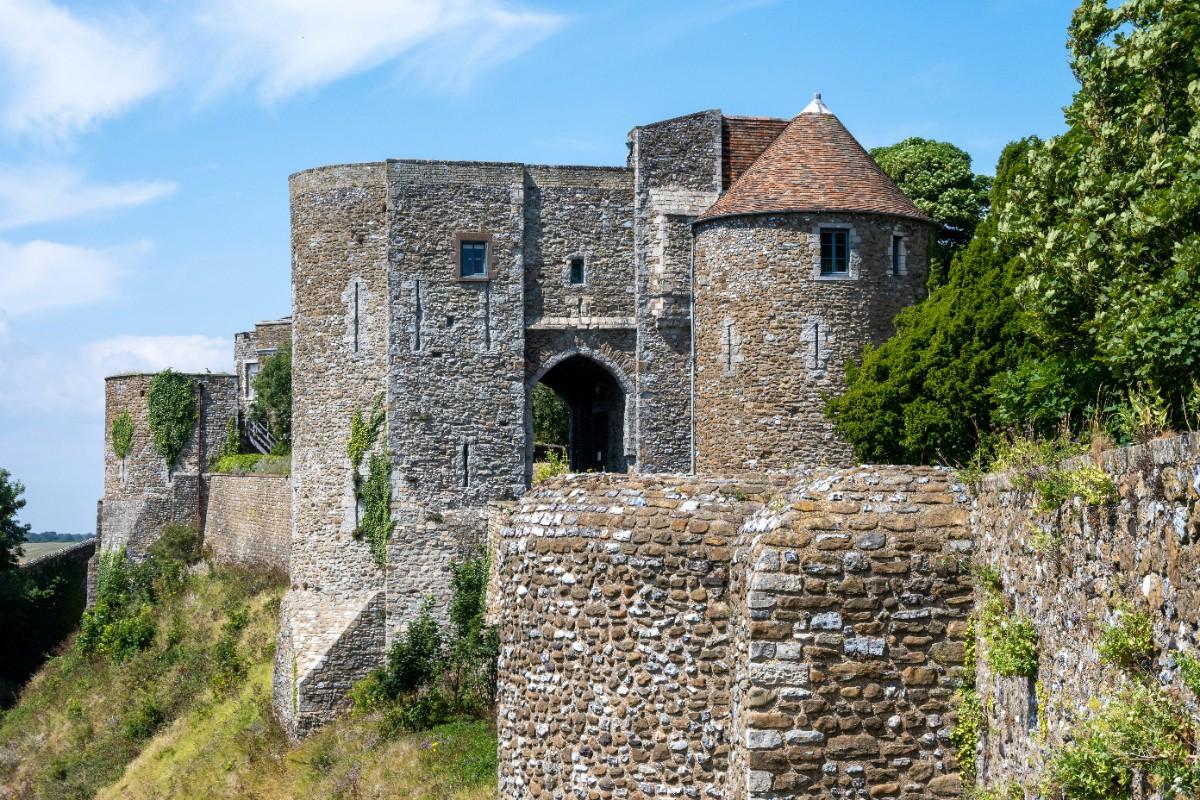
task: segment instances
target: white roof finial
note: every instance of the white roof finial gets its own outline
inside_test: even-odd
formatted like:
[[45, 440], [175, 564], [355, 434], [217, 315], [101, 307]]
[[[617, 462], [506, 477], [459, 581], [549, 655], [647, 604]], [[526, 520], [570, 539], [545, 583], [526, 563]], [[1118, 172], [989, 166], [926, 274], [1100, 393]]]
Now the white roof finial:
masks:
[[809, 113], [832, 114], [830, 110], [822, 101], [820, 92], [816, 92], [812, 101], [803, 109], [801, 113]]

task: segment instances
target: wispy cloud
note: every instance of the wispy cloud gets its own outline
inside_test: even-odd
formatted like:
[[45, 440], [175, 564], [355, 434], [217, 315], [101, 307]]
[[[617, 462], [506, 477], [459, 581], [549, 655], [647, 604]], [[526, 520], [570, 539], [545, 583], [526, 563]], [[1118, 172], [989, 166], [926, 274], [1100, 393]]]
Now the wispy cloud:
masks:
[[91, 248], [41, 240], [14, 245], [0, 240], [0, 311], [10, 317], [27, 316], [53, 310], [103, 301], [115, 296], [118, 282], [128, 270], [129, 265], [146, 254], [151, 247], [144, 243], [130, 247], [106, 249]]
[[232, 344], [228, 339], [195, 335], [169, 336], [120, 336], [91, 342], [74, 349], [58, 351], [43, 348], [10, 334], [0, 338], [0, 414], [24, 417], [51, 417], [64, 414], [87, 417], [101, 413], [103, 408], [103, 380], [106, 376], [131, 371], [157, 371], [167, 367], [190, 372], [229, 370], [232, 364]]
[[558, 29], [564, 20], [558, 15], [521, 9], [498, 0], [343, 0], [337, 4], [322, 0], [212, 0], [198, 18], [219, 49], [218, 69], [209, 90], [222, 91], [248, 86], [263, 100], [271, 103], [301, 92], [315, 90], [348, 76], [395, 62], [425, 83], [439, 89], [459, 90], [488, 68], [515, 57]]
[[48, 0], [0, 0], [0, 123], [11, 132], [62, 140], [89, 127], [96, 121], [119, 113], [168, 85], [168, 76], [163, 66], [159, 41], [144, 18], [133, 14], [111, 15], [87, 20]]
[[72, 218], [109, 210], [133, 207], [168, 196], [177, 190], [177, 184], [169, 181], [134, 181], [111, 184], [92, 184], [80, 170], [59, 165], [23, 166], [0, 165], [0, 230]]

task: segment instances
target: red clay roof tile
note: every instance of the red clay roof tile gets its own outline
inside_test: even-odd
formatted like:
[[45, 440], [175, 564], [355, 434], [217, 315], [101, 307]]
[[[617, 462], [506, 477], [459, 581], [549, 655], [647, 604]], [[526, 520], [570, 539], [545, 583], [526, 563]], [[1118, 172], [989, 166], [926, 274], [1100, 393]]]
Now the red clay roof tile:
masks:
[[[791, 120], [749, 167], [742, 171], [718, 201], [700, 216], [699, 220], [731, 215], [802, 211], [852, 212], [874, 212], [931, 221], [892, 181], [832, 113], [810, 110], [824, 107], [816, 103]], [[726, 137], [731, 152], [727, 162], [731, 171], [755, 141], [766, 135], [769, 126], [734, 122]]]

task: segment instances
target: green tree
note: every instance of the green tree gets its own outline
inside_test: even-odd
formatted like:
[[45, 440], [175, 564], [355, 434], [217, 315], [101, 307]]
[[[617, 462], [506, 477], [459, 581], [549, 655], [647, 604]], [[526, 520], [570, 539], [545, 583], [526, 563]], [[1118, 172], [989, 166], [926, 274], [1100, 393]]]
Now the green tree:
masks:
[[554, 390], [539, 382], [533, 389], [533, 416], [535, 441], [539, 443], [566, 446], [568, 441], [568, 409], [566, 404]]
[[[868, 347], [860, 361], [847, 364], [847, 391], [828, 402], [827, 411], [839, 432], [852, 443], [860, 460], [899, 463], [966, 462], [994, 424], [992, 386], [998, 376], [1015, 365], [1028, 344], [1023, 319], [1013, 293], [1021, 277], [1012, 248], [999, 245], [994, 218], [982, 221], [972, 242], [952, 260], [945, 283], [933, 289], [926, 300], [901, 312], [896, 319], [897, 334], [877, 348]], [[1001, 156], [990, 201], [997, 206], [1007, 202], [1009, 189], [1026, 168], [1028, 150], [1038, 145], [1035, 139], [1011, 143]]]
[[971, 240], [978, 224], [988, 210], [991, 178], [973, 173], [970, 155], [951, 143], [915, 137], [911, 137], [893, 145], [871, 149], [870, 154], [895, 183], [924, 212], [940, 225], [936, 246], [931, 254], [930, 288], [936, 287], [944, 281], [946, 268], [953, 256]]
[[1080, 87], [1065, 114], [1069, 130], [1031, 152], [1029, 173], [1014, 187], [1014, 200], [997, 214], [1007, 247], [1015, 247], [1025, 276], [1017, 291], [1036, 344], [999, 387], [1000, 415], [1009, 421], [1033, 420], [1045, 426], [1054, 415], [1070, 414], [1077, 420], [1138, 384], [1160, 392], [1169, 402], [1176, 421], [1182, 421], [1182, 392], [1200, 368], [1200, 8], [1193, 0], [1129, 0], [1112, 8], [1105, 0], [1084, 0], [1075, 12], [1068, 35], [1071, 65]]
[[264, 362], [253, 383], [255, 395], [250, 412], [252, 418], [268, 426], [277, 443], [277, 448], [283, 452], [290, 452], [292, 412], [291, 365], [291, 344], [286, 344]]
[[24, 485], [12, 478], [9, 471], [0, 467], [0, 573], [15, 570], [23, 551], [21, 545], [25, 542], [31, 526], [17, 522], [17, 514], [27, 504], [23, 497]]

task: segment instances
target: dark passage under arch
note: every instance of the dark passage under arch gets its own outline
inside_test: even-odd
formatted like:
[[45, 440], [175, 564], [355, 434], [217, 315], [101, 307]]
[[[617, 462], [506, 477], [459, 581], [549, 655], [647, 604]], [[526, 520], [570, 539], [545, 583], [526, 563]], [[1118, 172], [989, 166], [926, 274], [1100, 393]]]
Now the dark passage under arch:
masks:
[[627, 470], [624, 448], [625, 394], [616, 378], [602, 365], [584, 356], [574, 355], [558, 363], [543, 375], [540, 382], [555, 391], [567, 406], [569, 417], [567, 451], [571, 471], [623, 472]]

